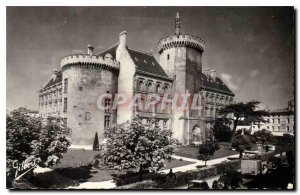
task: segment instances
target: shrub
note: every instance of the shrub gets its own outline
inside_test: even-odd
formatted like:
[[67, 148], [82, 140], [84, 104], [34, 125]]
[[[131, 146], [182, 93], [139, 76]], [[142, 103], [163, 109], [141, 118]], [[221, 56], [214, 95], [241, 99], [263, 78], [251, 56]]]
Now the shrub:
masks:
[[113, 179], [116, 184], [116, 186], [120, 186], [134, 183], [139, 182], [146, 180], [151, 180], [155, 181], [164, 182], [165, 180], [166, 174], [160, 173], [146, 173], [142, 174], [133, 172], [128, 172], [125, 174], [113, 174]]
[[103, 164], [109, 168], [121, 171], [121, 170], [137, 172], [150, 171], [157, 171], [164, 167], [164, 161], [171, 158], [175, 146], [174, 142], [171, 138], [171, 134], [172, 134], [170, 130], [162, 129], [154, 124], [154, 120], [152, 124], [143, 124], [141, 119], [135, 118], [130, 121], [120, 124], [114, 126], [110, 128], [105, 130], [105, 134], [107, 137], [106, 149], [103, 152]]
[[216, 167], [217, 175], [222, 175], [224, 173], [229, 172], [233, 172], [241, 168], [241, 164], [240, 160], [231, 160], [233, 161], [224, 162], [214, 165]]
[[214, 152], [220, 148], [218, 144], [212, 141], [206, 141], [206, 142], [200, 145], [199, 148], [199, 154], [198, 159], [205, 161], [205, 167], [206, 165], [207, 160], [209, 160], [212, 155], [213, 157]]
[[252, 139], [251, 135], [244, 135], [240, 134], [238, 135], [237, 135], [233, 138], [232, 145], [233, 148], [240, 152], [240, 154], [239, 158], [242, 158], [242, 155], [245, 150], [247, 150], [251, 149], [252, 145], [253, 145], [252, 140]]

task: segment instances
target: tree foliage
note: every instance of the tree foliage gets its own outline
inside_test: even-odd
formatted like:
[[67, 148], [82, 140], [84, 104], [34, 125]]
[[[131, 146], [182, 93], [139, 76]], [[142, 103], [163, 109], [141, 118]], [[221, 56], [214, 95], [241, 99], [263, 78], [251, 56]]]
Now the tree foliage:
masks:
[[[245, 103], [241, 102], [233, 104], [226, 105], [225, 107], [218, 110], [218, 113], [221, 118], [230, 120], [233, 122], [233, 126], [232, 133], [234, 135], [238, 125], [241, 120], [245, 123], [249, 124], [253, 123], [268, 122], [263, 117], [268, 115], [268, 112], [264, 110], [257, 110], [258, 106], [261, 103], [257, 101], [251, 101]], [[227, 116], [232, 115], [232, 118]]]
[[62, 126], [61, 119], [57, 118], [49, 118], [47, 122], [39, 117], [32, 117], [29, 110], [25, 108], [19, 108], [19, 109], [12, 111], [10, 115], [7, 115], [6, 120], [6, 135], [7, 145], [6, 149], [7, 161], [7, 168], [12, 171], [12, 165], [14, 161], [19, 164], [26, 160], [27, 163], [32, 165], [35, 163], [42, 167], [48, 167], [59, 163], [63, 153], [67, 152], [68, 147], [70, 146], [70, 142], [67, 136], [70, 130], [66, 127]]
[[220, 119], [216, 119], [216, 121], [215, 121], [212, 129], [215, 139], [220, 142], [225, 142], [230, 141], [232, 136], [232, 132], [230, 127], [228, 123], [227, 125], [225, 120], [224, 122], [224, 120], [219, 118]]
[[253, 135], [256, 142], [257, 143], [262, 144], [264, 146], [267, 144], [269, 144], [273, 142], [274, 140], [273, 136], [271, 132], [264, 129], [254, 132], [254, 134]]
[[293, 135], [287, 134], [283, 134], [283, 136], [279, 136], [277, 137], [276, 146], [276, 151], [280, 153], [281, 156], [283, 152], [292, 151], [294, 150], [295, 144], [295, 139]]
[[171, 155], [173, 154], [174, 146], [174, 140], [171, 139], [171, 130], [162, 129], [155, 125], [154, 122], [150, 124], [143, 124], [141, 119], [135, 118], [130, 121], [120, 124], [113, 126], [110, 128], [105, 130], [105, 134], [107, 138], [106, 148], [102, 156], [103, 163], [108, 167], [117, 170], [124, 170], [129, 171], [136, 172], [159, 171], [164, 165], [164, 160], [166, 159], [171, 160]]
[[240, 154], [239, 158], [242, 158], [243, 152], [246, 150], [250, 150], [253, 144], [253, 139], [251, 135], [239, 134], [237, 135], [235, 135], [232, 141], [232, 147], [237, 150]]
[[205, 161], [205, 167], [206, 165], [207, 160], [209, 160], [211, 156], [213, 156], [215, 152], [216, 151], [220, 149], [219, 145], [215, 142], [211, 141], [207, 141], [205, 142], [199, 146], [199, 152], [198, 159], [204, 161]]

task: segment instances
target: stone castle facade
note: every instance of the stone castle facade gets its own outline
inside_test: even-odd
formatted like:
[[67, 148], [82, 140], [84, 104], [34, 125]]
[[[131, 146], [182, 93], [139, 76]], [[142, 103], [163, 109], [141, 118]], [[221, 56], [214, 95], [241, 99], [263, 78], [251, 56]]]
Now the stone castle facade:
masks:
[[[67, 56], [61, 60], [61, 71], [54, 70], [53, 75], [39, 91], [39, 112], [42, 117], [58, 116], [63, 118], [66, 125], [72, 129], [71, 139], [73, 146], [92, 147], [94, 136], [97, 131], [100, 140], [104, 140], [104, 129], [114, 124], [122, 123], [137, 115], [146, 123], [153, 119], [163, 128], [167, 128], [173, 130], [173, 137], [183, 144], [199, 143], [206, 139], [205, 131], [211, 128], [211, 123], [217, 116], [217, 109], [233, 102], [234, 94], [217, 75], [215, 70], [202, 70], [202, 55], [205, 50], [205, 42], [196, 36], [180, 33], [180, 18], [178, 12], [175, 21], [175, 34], [161, 39], [158, 44], [159, 61], [151, 54], [128, 47], [126, 31], [120, 33], [118, 44], [99, 53], [95, 53], [92, 46], [88, 46], [88, 54], [79, 54]], [[150, 94], [155, 94], [161, 97], [171, 97], [175, 94], [182, 94], [199, 95], [200, 99], [198, 103], [203, 109], [172, 110], [168, 104], [165, 109], [160, 110], [160, 102], [149, 109], [141, 109], [137, 106], [130, 109], [121, 106], [116, 109], [112, 109], [112, 99], [108, 98], [104, 99], [105, 110], [100, 110], [97, 106], [99, 97], [104, 94], [126, 94], [131, 97], [138, 93], [143, 97]]]

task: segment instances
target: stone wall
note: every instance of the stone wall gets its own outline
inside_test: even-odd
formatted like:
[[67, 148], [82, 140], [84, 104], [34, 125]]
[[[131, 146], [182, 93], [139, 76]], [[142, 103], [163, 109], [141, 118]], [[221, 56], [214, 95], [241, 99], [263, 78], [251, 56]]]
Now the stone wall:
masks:
[[67, 119], [67, 126], [72, 129], [72, 145], [88, 145], [92, 147], [94, 137], [96, 132], [98, 133], [100, 143], [104, 138], [104, 119], [105, 115], [111, 116], [110, 122], [111, 124], [116, 122], [116, 112], [114, 111], [108, 114], [98, 108], [97, 103], [99, 96], [105, 93], [113, 94], [117, 92], [117, 73], [112, 71], [95, 68], [96, 69], [72, 67], [63, 71], [63, 87], [65, 86], [65, 79], [68, 79], [68, 89], [67, 93], [63, 88], [63, 103], [65, 98], [67, 98], [67, 111], [64, 113], [64, 105], [62, 108], [63, 117]]

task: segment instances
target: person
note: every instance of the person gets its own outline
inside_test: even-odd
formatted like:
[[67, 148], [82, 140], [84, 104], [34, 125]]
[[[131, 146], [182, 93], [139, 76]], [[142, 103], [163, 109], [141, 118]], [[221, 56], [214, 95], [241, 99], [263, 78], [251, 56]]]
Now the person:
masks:
[[172, 169], [170, 169], [169, 173], [167, 175], [169, 178], [176, 179], [176, 174], [173, 173]]

